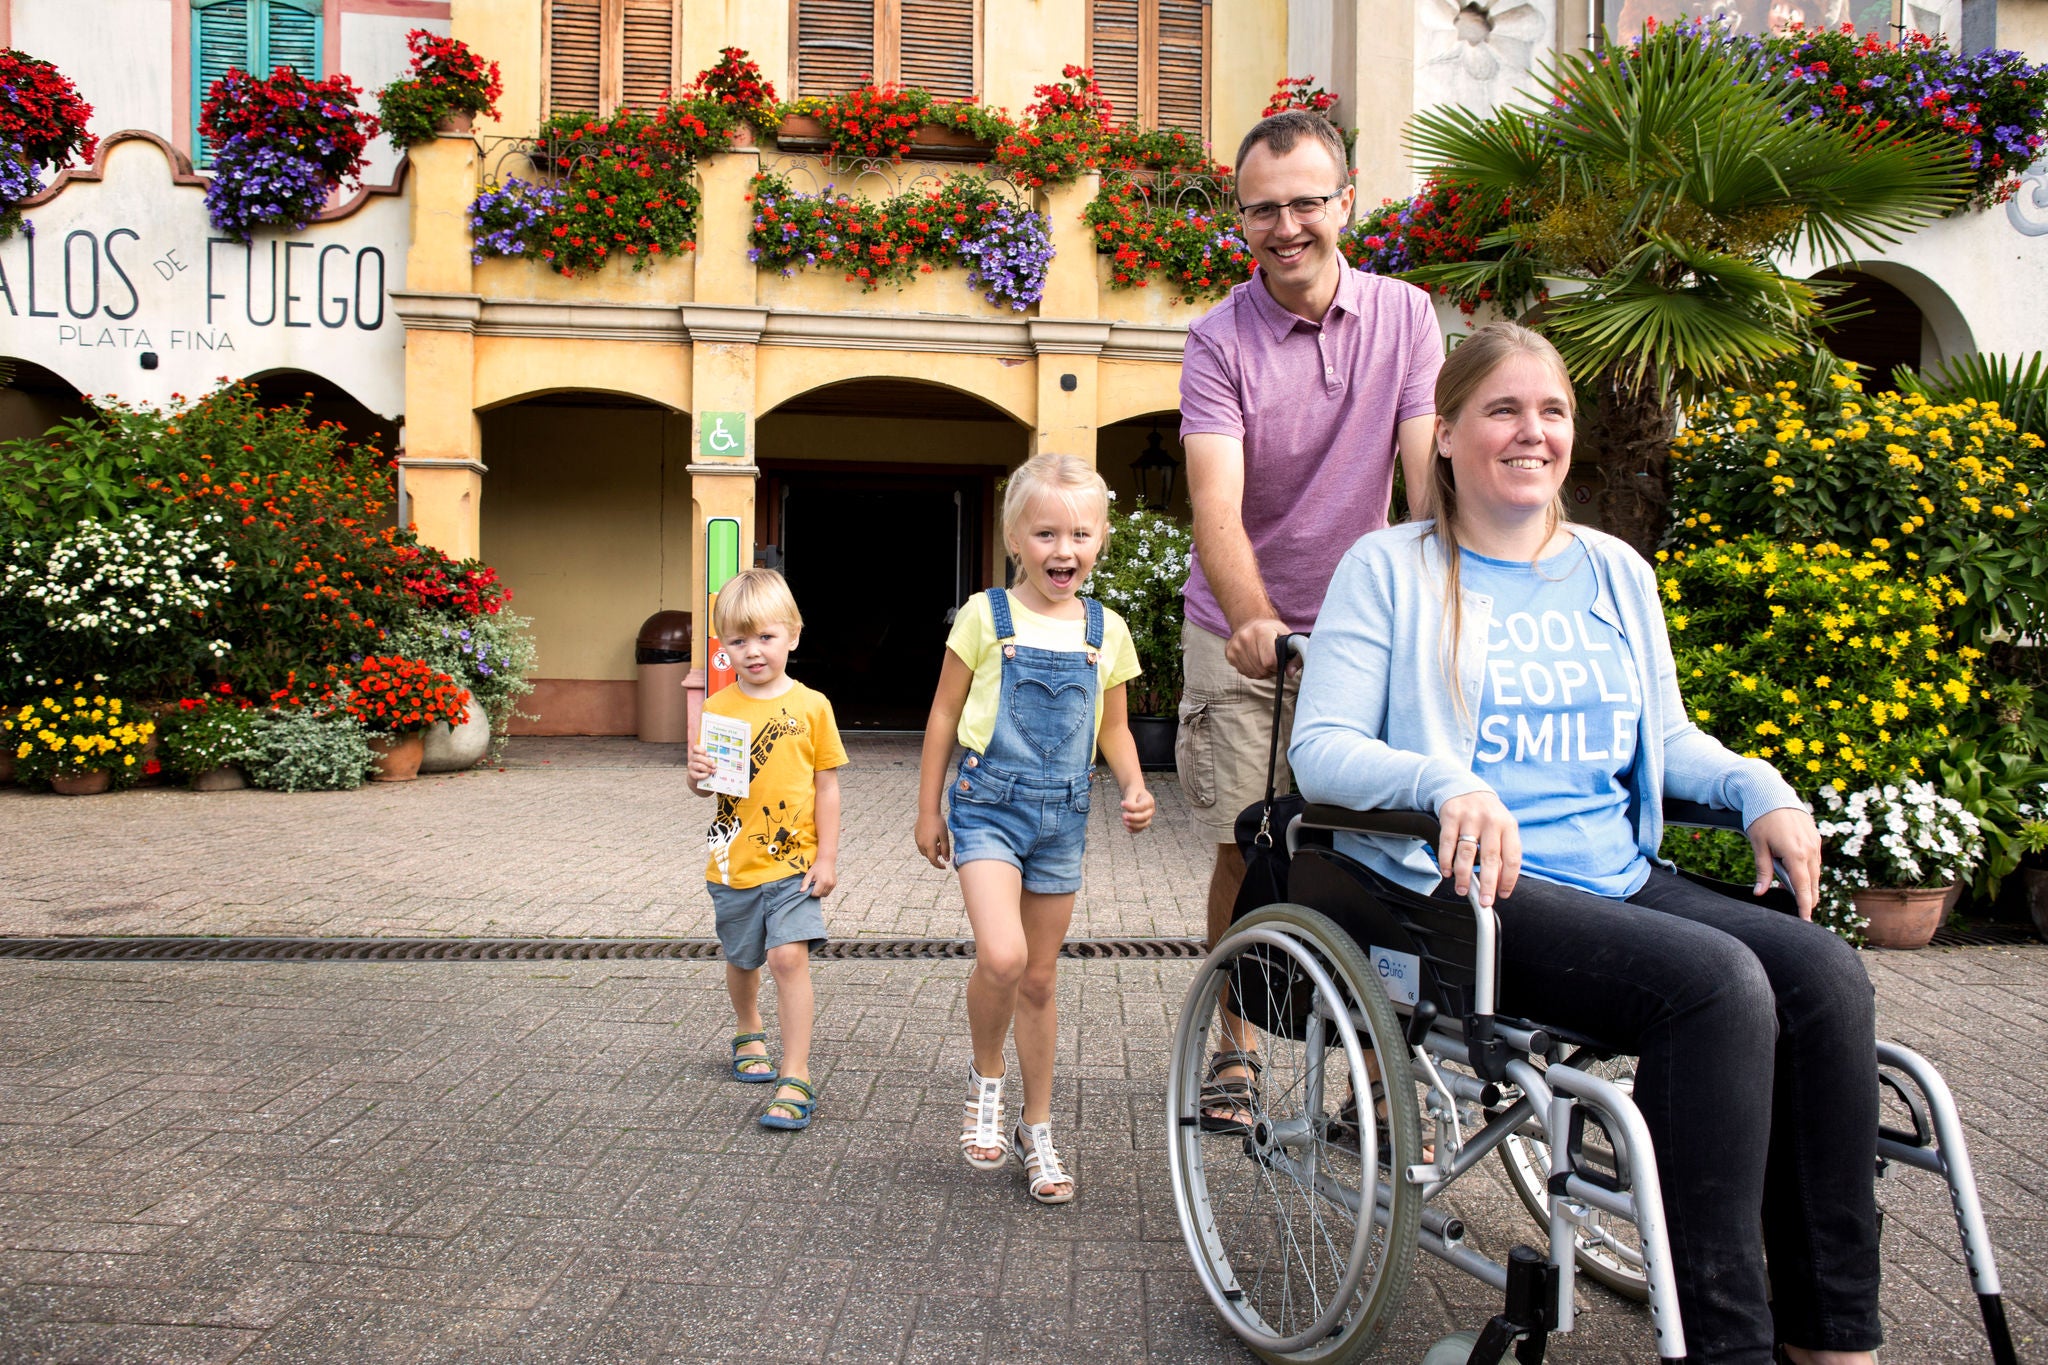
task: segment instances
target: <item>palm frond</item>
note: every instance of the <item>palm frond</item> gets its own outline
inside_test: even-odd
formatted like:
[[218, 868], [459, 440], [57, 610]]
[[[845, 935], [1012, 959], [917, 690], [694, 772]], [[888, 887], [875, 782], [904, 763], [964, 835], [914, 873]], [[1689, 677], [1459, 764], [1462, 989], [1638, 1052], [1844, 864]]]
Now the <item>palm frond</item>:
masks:
[[1975, 353], [1950, 358], [1923, 375], [1903, 365], [1893, 371], [1892, 381], [1901, 392], [1921, 393], [1931, 401], [1946, 405], [1973, 398], [1981, 403], [1997, 403], [2001, 414], [2025, 430], [2048, 438], [2048, 356], [2036, 351], [2030, 357]]

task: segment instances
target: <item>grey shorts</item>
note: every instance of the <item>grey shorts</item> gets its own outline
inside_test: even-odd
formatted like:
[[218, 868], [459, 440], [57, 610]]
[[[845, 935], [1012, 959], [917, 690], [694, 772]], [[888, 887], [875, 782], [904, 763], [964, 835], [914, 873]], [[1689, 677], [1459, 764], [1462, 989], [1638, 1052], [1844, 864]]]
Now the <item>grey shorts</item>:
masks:
[[803, 875], [798, 874], [749, 888], [734, 888], [715, 883], [706, 883], [714, 905], [716, 934], [727, 963], [746, 971], [763, 967], [769, 949], [793, 942], [822, 943], [827, 937], [819, 898], [803, 891]]
[[[1235, 846], [1234, 825], [1241, 811], [1264, 797], [1273, 720], [1275, 680], [1246, 678], [1225, 659], [1225, 639], [1189, 622], [1183, 629], [1184, 682], [1175, 757], [1181, 790], [1200, 829], [1214, 844]], [[1278, 792], [1292, 790], [1287, 757], [1299, 672], [1287, 679], [1287, 696], [1277, 770]]]

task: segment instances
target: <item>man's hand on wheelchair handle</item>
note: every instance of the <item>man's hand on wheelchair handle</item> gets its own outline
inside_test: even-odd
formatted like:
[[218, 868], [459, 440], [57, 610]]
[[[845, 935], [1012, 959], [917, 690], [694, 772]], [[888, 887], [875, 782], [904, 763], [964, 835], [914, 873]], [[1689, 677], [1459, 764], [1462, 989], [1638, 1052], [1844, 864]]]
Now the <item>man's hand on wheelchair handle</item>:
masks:
[[1817, 903], [1822, 842], [1811, 814], [1797, 807], [1784, 807], [1766, 813], [1751, 824], [1746, 831], [1755, 859], [1758, 877], [1752, 893], [1761, 896], [1769, 887], [1774, 877], [1773, 861], [1783, 867], [1801, 917], [1810, 921]]
[[1274, 642], [1279, 637], [1290, 633], [1285, 621], [1272, 617], [1260, 617], [1245, 622], [1234, 629], [1225, 646], [1226, 659], [1237, 672], [1248, 678], [1267, 678], [1275, 676], [1278, 667]]
[[1446, 800], [1436, 812], [1440, 829], [1439, 858], [1440, 874], [1452, 880], [1455, 891], [1461, 896], [1469, 894], [1476, 866], [1481, 905], [1492, 906], [1497, 896], [1510, 896], [1520, 873], [1521, 851], [1518, 823], [1493, 791], [1477, 791]]

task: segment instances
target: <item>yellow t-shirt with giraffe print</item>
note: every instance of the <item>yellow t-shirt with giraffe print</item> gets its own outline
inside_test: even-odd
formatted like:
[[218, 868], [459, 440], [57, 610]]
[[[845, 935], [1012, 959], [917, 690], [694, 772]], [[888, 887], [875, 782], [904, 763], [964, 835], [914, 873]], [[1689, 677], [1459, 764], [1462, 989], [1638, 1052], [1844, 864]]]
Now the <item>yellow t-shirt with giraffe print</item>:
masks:
[[748, 697], [733, 683], [706, 699], [704, 711], [748, 722], [750, 737], [748, 794], [743, 798], [717, 795], [715, 820], [708, 832], [707, 881], [745, 889], [808, 871], [816, 857], [815, 773], [843, 766], [848, 761], [828, 698], [795, 680], [780, 696], [762, 700]]

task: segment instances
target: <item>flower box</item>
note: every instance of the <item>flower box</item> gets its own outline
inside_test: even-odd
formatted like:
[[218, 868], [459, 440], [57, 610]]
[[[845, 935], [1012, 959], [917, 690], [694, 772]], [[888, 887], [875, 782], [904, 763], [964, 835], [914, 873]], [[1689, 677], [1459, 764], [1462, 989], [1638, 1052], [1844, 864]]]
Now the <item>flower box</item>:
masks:
[[[912, 138], [911, 153], [916, 159], [974, 164], [990, 161], [994, 153], [993, 145], [963, 130], [927, 125], [918, 127]], [[785, 151], [809, 154], [822, 154], [830, 144], [821, 121], [815, 116], [804, 114], [784, 115], [776, 133], [776, 143]]]

